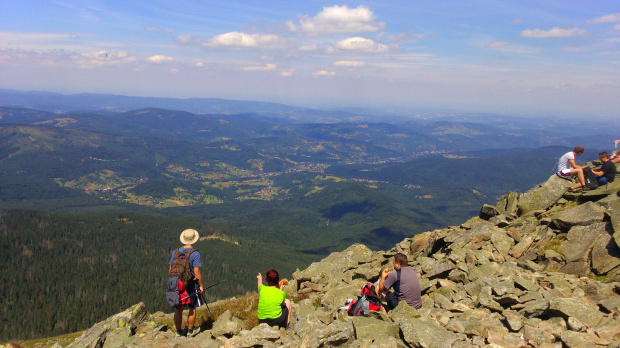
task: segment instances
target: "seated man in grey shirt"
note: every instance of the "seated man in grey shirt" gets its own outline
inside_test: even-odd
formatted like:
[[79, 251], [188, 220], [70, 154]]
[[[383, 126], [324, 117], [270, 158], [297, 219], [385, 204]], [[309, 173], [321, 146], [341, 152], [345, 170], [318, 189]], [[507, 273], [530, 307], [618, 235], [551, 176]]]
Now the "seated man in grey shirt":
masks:
[[[412, 268], [408, 267], [408, 261], [406, 255], [399, 253], [394, 256], [393, 264], [395, 271], [391, 272], [386, 268], [382, 271], [378, 289], [379, 294], [385, 294], [385, 298], [389, 309], [394, 309], [400, 301], [404, 301], [410, 306], [417, 308], [421, 308], [422, 304], [421, 299], [421, 293], [418, 275]], [[389, 291], [390, 287], [394, 289], [394, 293]]]

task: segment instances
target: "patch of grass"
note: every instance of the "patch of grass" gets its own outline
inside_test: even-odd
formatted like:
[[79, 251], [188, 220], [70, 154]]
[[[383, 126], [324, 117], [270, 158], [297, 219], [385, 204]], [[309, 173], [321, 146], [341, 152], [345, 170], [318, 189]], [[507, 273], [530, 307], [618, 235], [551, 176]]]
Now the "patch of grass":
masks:
[[65, 347], [72, 343], [83, 334], [84, 331], [81, 331], [73, 333], [58, 336], [49, 338], [44, 338], [33, 340], [19, 342], [22, 348], [40, 348], [51, 347], [57, 343], [61, 345], [59, 346]]
[[547, 244], [544, 250], [552, 250], [556, 252], [561, 254], [560, 249], [560, 248], [562, 241], [558, 239], [552, 239], [547, 242]]
[[[204, 306], [197, 309], [195, 326], [199, 326], [204, 330], [208, 330], [212, 328], [213, 324], [225, 311], [229, 310], [233, 316], [241, 319], [248, 328], [252, 328], [258, 325], [257, 310], [259, 295], [255, 292], [249, 292], [242, 296], [216, 302], [208, 305], [208, 309]], [[173, 318], [173, 314], [169, 314], [164, 317], [154, 318], [158, 324], [167, 326], [169, 330], [175, 331]], [[183, 318], [183, 327], [187, 326], [187, 313], [185, 310]]]

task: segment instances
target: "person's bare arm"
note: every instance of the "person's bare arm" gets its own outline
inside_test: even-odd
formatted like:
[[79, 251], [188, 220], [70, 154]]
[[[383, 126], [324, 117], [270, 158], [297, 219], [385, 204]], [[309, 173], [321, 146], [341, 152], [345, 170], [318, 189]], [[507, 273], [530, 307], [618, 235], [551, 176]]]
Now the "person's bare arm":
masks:
[[584, 166], [580, 166], [576, 164], [574, 159], [569, 159], [569, 163], [571, 164], [572, 168], [578, 169], [586, 167]]
[[262, 276], [260, 272], [259, 272], [257, 276], [257, 288], [261, 285], [263, 284]]
[[200, 289], [200, 290], [201, 295], [204, 291], [204, 289], [201, 275], [200, 270], [198, 267], [194, 267], [194, 275], [198, 281], [198, 282]]
[[378, 287], [377, 292], [380, 293], [381, 293], [387, 290], [384, 285], [384, 282], [389, 273], [389, 268], [388, 270], [387, 268], [383, 270], [381, 274], [381, 278]]

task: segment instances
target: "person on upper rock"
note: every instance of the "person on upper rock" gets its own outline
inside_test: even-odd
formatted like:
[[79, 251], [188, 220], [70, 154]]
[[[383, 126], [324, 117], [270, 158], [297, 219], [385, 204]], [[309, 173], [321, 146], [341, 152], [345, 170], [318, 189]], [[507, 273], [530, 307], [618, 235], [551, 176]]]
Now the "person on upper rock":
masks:
[[617, 173], [616, 165], [611, 161], [607, 152], [602, 152], [599, 154], [599, 158], [602, 164], [600, 170], [591, 170], [597, 176], [597, 180], [599, 185], [604, 185], [608, 183], [613, 182]]
[[[394, 256], [393, 264], [395, 271], [391, 272], [387, 268], [382, 271], [377, 291], [387, 302], [388, 309], [393, 309], [402, 301], [415, 308], [422, 308], [421, 295], [421, 290], [418, 275], [412, 268], [408, 267], [408, 260], [405, 254], [399, 253]], [[394, 292], [389, 291], [392, 287]]]
[[290, 300], [286, 299], [286, 294], [283, 290], [286, 283], [285, 278], [280, 282], [278, 271], [274, 269], [271, 269], [266, 272], [266, 281], [268, 285], [264, 285], [261, 273], [257, 274], [257, 286], [259, 294], [258, 313], [259, 323], [266, 323], [271, 326], [276, 326], [286, 328], [290, 322], [291, 308]]
[[577, 176], [579, 183], [569, 188], [569, 191], [585, 186], [585, 179], [583, 171], [584, 166], [580, 166], [575, 163], [575, 157], [580, 156], [584, 151], [584, 146], [576, 146], [573, 151], [568, 152], [562, 156], [559, 160], [557, 165], [558, 167], [557, 175], [566, 179]]
[[[619, 149], [615, 151], [610, 158], [612, 162], [613, 163], [615, 164], [620, 163], [620, 149]], [[620, 140], [615, 140], [616, 144], [619, 143], [620, 143]]]

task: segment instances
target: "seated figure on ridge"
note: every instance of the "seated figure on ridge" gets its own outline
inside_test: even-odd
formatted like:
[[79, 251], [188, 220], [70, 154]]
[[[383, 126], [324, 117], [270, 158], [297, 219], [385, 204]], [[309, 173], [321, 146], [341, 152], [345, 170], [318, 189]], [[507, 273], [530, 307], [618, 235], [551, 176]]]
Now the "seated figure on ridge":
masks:
[[[408, 260], [405, 254], [399, 253], [394, 256], [393, 264], [395, 271], [391, 272], [387, 268], [382, 271], [377, 291], [381, 297], [385, 298], [389, 310], [393, 309], [402, 301], [415, 308], [422, 308], [421, 295], [421, 290], [418, 275], [412, 268], [408, 267]], [[394, 292], [389, 291], [392, 287]]]
[[585, 186], [585, 179], [583, 171], [584, 166], [580, 166], [575, 163], [575, 157], [580, 156], [584, 151], [584, 146], [576, 146], [573, 151], [568, 152], [561, 157], [558, 162], [558, 168], [557, 175], [563, 178], [570, 179], [568, 178], [577, 176], [579, 183], [569, 188], [570, 192], [571, 191], [581, 187]]
[[611, 161], [607, 152], [602, 152], [599, 154], [599, 158], [602, 164], [600, 170], [591, 170], [597, 176], [597, 180], [599, 185], [604, 185], [608, 183], [613, 182], [617, 173], [616, 165]]
[[276, 269], [271, 269], [266, 272], [266, 281], [268, 286], [264, 285], [261, 273], [257, 274], [257, 285], [259, 294], [258, 313], [259, 323], [266, 323], [271, 326], [287, 327], [290, 320], [291, 310], [291, 305], [290, 300], [286, 299], [286, 294], [283, 290], [286, 283], [285, 278], [280, 282], [278, 273]]

